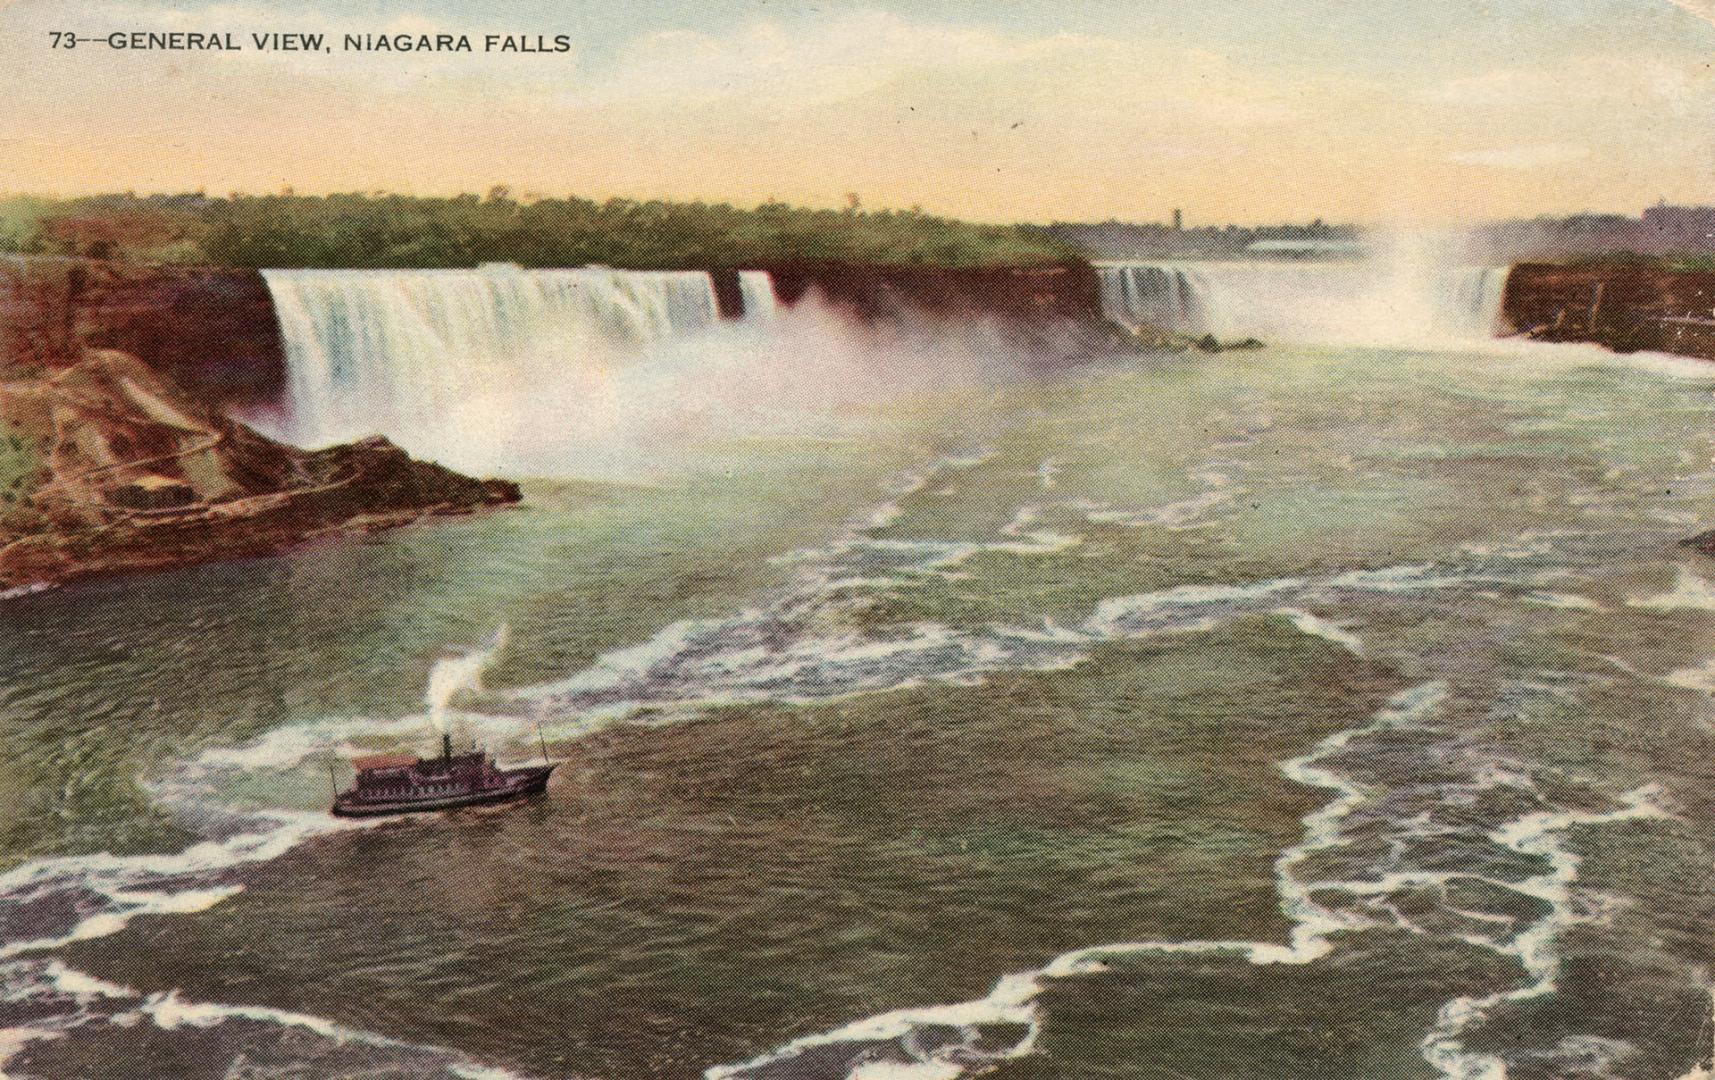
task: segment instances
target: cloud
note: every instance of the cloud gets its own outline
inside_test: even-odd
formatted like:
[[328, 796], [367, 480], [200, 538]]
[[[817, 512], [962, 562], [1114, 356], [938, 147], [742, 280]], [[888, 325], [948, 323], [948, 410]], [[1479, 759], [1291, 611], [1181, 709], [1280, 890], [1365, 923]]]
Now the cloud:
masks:
[[[1577, 47], [1475, 51], [1389, 74], [1280, 47], [1259, 62], [1207, 35], [1135, 32], [1120, 22], [1083, 32], [1027, 28], [1012, 19], [957, 20], [842, 5], [771, 5], [772, 15], [673, 31], [658, 25], [612, 41], [579, 36], [574, 54], [546, 58], [367, 53], [290, 54], [69, 53], [44, 59], [36, 41], [72, 14], [128, 28], [472, 33], [490, 30], [437, 3], [362, 17], [324, 1], [294, 9], [265, 0], [208, 0], [205, 7], [160, 0], [0, 0], [0, 67], [30, 71], [6, 105], [0, 190], [275, 190], [481, 190], [504, 180], [520, 191], [831, 204], [855, 190], [872, 206], [907, 206], [1003, 220], [1101, 217], [1158, 218], [1179, 205], [1198, 218], [1247, 220], [1389, 214], [1407, 203], [1472, 215], [1628, 203], [1696, 188], [1708, 175], [1715, 82], [1700, 53], [1580, 33]], [[1640, 0], [1494, 0], [1551, 7], [1633, 5]], [[1658, 0], [1660, 22], [1685, 22]], [[1715, 0], [1677, 0], [1708, 10]]]
[[1675, 5], [1705, 20], [1715, 23], [1715, 0], [1671, 0]]
[[[1697, 91], [1690, 74], [1683, 68], [1639, 54], [1614, 55], [1562, 57], [1551, 65], [1494, 69], [1456, 78], [1431, 87], [1417, 96], [1429, 104], [1474, 108], [1516, 109], [1539, 106], [1563, 108], [1573, 104], [1602, 105], [1612, 108], [1629, 104], [1680, 110]], [[1715, 0], [1693, 0], [1714, 7]]]
[[1448, 160], [1456, 163], [1512, 170], [1529, 170], [1580, 161], [1590, 156], [1592, 150], [1587, 146], [1568, 143], [1547, 143], [1461, 152], [1448, 155]]
[[1009, 64], [1020, 61], [1033, 52], [1034, 42], [985, 30], [910, 21], [881, 11], [855, 11], [836, 17], [786, 24], [774, 21], [755, 22], [721, 35], [682, 30], [651, 32], [630, 43], [581, 89], [588, 95], [632, 102], [664, 101], [680, 106], [748, 99], [769, 106], [843, 100], [872, 91], [920, 70]]
[[611, 106], [626, 110], [718, 108], [772, 115], [850, 103], [946, 115], [978, 103], [990, 107], [1122, 115], [1136, 122], [1195, 121], [1205, 127], [1264, 125], [1293, 120], [1300, 112], [1278, 80], [1247, 73], [1221, 55], [1206, 50], [1066, 32], [1035, 35], [909, 18], [871, 8], [809, 19], [758, 21], [718, 34], [678, 30], [646, 34], [625, 46], [609, 63], [585, 72], [562, 96], [568, 104]]

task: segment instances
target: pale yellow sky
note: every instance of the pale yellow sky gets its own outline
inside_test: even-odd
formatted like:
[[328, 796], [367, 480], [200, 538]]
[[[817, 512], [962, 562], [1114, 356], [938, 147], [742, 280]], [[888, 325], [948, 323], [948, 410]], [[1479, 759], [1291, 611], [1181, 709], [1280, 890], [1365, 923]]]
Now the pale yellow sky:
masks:
[[[852, 190], [870, 206], [907, 206], [988, 220], [1157, 219], [1182, 206], [1192, 221], [1467, 218], [1597, 209], [1633, 210], [1657, 199], [1715, 201], [1715, 11], [1710, 0], [1239, 0], [981, 4], [958, 0], [879, 4], [650, 0], [622, 11], [581, 2], [267, 4], [258, 0], [189, 4], [17, 0], [0, 6], [0, 191], [54, 193], [118, 190], [481, 191], [498, 182], [540, 193], [837, 204]], [[49, 49], [49, 31], [175, 30], [330, 33], [332, 54], [130, 53], [87, 42], [70, 51]], [[554, 56], [364, 54], [339, 50], [343, 33], [472, 33], [567, 34], [573, 50]]]

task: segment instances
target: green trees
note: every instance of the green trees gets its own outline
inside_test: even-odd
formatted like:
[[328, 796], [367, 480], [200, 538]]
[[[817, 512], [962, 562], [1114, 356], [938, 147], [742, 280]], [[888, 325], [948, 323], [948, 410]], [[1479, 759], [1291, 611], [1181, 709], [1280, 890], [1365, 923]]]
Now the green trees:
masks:
[[28, 215], [0, 217], [0, 248], [150, 261], [205, 262], [231, 266], [356, 268], [467, 267], [486, 262], [510, 262], [529, 267], [600, 264], [631, 268], [739, 267], [813, 261], [846, 261], [865, 264], [1024, 265], [1075, 259], [1072, 248], [1045, 233], [1018, 226], [977, 225], [911, 211], [811, 210], [770, 202], [753, 209], [698, 202], [518, 198], [499, 185], [486, 195], [422, 198], [388, 194], [179, 196], [105, 196], [51, 203], [31, 202]]

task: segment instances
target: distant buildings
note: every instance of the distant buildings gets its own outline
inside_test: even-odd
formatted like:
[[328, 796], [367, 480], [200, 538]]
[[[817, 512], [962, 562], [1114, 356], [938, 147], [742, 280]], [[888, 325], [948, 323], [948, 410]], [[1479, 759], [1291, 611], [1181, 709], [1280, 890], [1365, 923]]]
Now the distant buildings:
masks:
[[[1562, 217], [1545, 216], [1490, 223], [1463, 230], [1446, 254], [1473, 262], [1496, 263], [1543, 259], [1634, 255], [1647, 258], [1715, 256], [1715, 206], [1673, 206], [1664, 202], [1635, 215], [1586, 213]], [[1115, 220], [1093, 223], [1055, 223], [1042, 230], [1058, 241], [1078, 247], [1097, 260], [1233, 258], [1336, 259], [1360, 257], [1369, 251], [1364, 230], [1354, 225], [1330, 225], [1318, 219], [1306, 225], [1185, 227], [1183, 210], [1174, 209], [1169, 223], [1132, 223]]]
[[1326, 258], [1349, 257], [1363, 251], [1359, 228], [1351, 225], [1330, 225], [1318, 220], [1306, 225], [1283, 225], [1252, 227], [1226, 226], [1185, 227], [1182, 210], [1174, 210], [1170, 224], [1110, 221], [1095, 223], [1057, 223], [1046, 227], [1046, 232], [1056, 240], [1078, 247], [1098, 259], [1223, 258], [1265, 257], [1280, 258]]
[[1715, 207], [1670, 205], [1664, 202], [1646, 210], [1638, 217], [1614, 214], [1582, 214], [1561, 218], [1544, 217], [1495, 223], [1476, 230], [1483, 249], [1495, 260], [1629, 254], [1644, 256], [1697, 256], [1715, 254]]
[[1678, 250], [1707, 250], [1715, 247], [1715, 207], [1669, 205], [1664, 202], [1644, 211], [1642, 217], [1643, 229], [1651, 238], [1664, 245]]
[[1264, 257], [1313, 258], [1357, 258], [1369, 253], [1369, 245], [1356, 240], [1346, 240], [1303, 238], [1289, 239], [1262, 239], [1249, 244], [1246, 249], [1247, 254]]

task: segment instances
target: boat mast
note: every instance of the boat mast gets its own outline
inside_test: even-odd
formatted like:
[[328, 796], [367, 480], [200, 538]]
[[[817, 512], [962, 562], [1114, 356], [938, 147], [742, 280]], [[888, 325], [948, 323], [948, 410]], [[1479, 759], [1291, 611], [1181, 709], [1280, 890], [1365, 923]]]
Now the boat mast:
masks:
[[536, 721], [536, 729], [538, 734], [539, 744], [544, 764], [550, 763], [550, 759], [547, 750], [539, 717]]
[[337, 776], [335, 769], [334, 760], [331, 752], [327, 759], [327, 765], [330, 778], [330, 785], [332, 789], [334, 797], [337, 799], [339, 795]]

